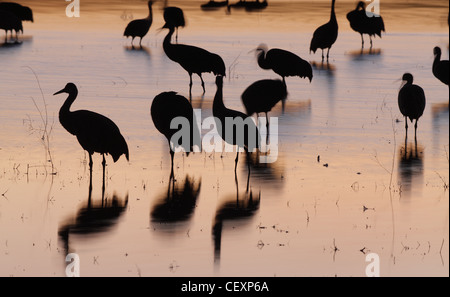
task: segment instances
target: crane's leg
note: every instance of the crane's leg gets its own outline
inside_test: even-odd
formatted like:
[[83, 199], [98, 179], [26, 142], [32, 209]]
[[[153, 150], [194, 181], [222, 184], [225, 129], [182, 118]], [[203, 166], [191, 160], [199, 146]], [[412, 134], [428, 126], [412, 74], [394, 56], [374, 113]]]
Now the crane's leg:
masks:
[[174, 176], [174, 152], [173, 150], [169, 148], [171, 157], [171, 172], [170, 177], [173, 178]]
[[364, 47], [364, 40], [362, 32], [361, 34], [362, 46], [362, 50]]
[[102, 154], [103, 158], [102, 162], [103, 176], [103, 181], [105, 178], [105, 173], [106, 163], [105, 156], [106, 155]]
[[139, 45], [141, 49], [142, 47], [141, 43], [142, 41], [142, 37], [140, 37], [140, 40]]
[[415, 138], [417, 142], [417, 137], [416, 139], [417, 135], [417, 133], [418, 119], [416, 119], [414, 127], [415, 127]]
[[176, 27], [175, 31], [176, 29], [176, 35], [175, 40], [176, 38], [176, 43], [178, 43], [178, 27]]
[[408, 127], [408, 121], [407, 123], [408, 119], [405, 115], [405, 128], [407, 131]]
[[266, 118], [266, 143], [268, 146], [269, 142], [270, 134], [269, 126], [270, 126], [268, 114], [269, 113], [265, 112]]
[[192, 73], [189, 73], [190, 78], [189, 91], [189, 92], [191, 96], [192, 86], [193, 85], [192, 78]]
[[239, 155], [239, 146], [237, 146], [237, 152], [235, 160], [235, 173], [236, 173], [238, 161]]
[[322, 64], [324, 61], [324, 51], [322, 48]]
[[329, 53], [331, 48], [332, 47], [328, 48], [327, 55], [327, 63], [329, 60]]
[[[248, 170], [247, 185], [246, 191], [248, 194], [249, 190], [250, 174], [250, 156], [248, 155], [248, 161], [249, 159], [248, 164]], [[248, 152], [246, 153], [248, 154]]]
[[89, 169], [91, 174], [92, 174], [93, 164], [92, 156], [89, 152]]
[[135, 38], [133, 35], [131, 43], [132, 48], [134, 48], [134, 46], [133, 42]]
[[[250, 156], [251, 158], [250, 154], [246, 148], [247, 163], [248, 171], [248, 179], [249, 179], [251, 167], [250, 166]], [[247, 184], [247, 192], [248, 190], [248, 182]]]
[[205, 92], [205, 84], [201, 74], [202, 73], [198, 74], [201, 80], [201, 84], [203, 89], [203, 95]]
[[369, 35], [370, 39], [370, 49], [372, 49], [373, 45], [373, 43], [371, 35]]

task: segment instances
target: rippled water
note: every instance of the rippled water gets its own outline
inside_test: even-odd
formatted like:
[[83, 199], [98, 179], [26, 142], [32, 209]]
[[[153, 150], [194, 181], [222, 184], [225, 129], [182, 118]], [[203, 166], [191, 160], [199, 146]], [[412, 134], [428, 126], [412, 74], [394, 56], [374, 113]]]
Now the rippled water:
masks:
[[[224, 100], [227, 107], [244, 111], [239, 95], [254, 81], [278, 76], [257, 66], [252, 50], [260, 43], [289, 50], [311, 62], [315, 73], [312, 83], [299, 78], [287, 78], [289, 95], [284, 114], [278, 105], [270, 115], [279, 119], [279, 153], [277, 163], [259, 164], [252, 158], [252, 170], [249, 178], [242, 153], [236, 179], [233, 171], [235, 153], [200, 153], [175, 156], [175, 184], [169, 183], [170, 161], [166, 140], [155, 129], [150, 116], [150, 106], [153, 98], [162, 91], [175, 91], [187, 97], [189, 77], [181, 67], [167, 58], [162, 49], [162, 41], [167, 31], [157, 31], [162, 25], [161, 4], [155, 5], [155, 20], [141, 50], [132, 49], [121, 34], [130, 16], [135, 18], [147, 15], [140, 2], [108, 1], [109, 5], [86, 1], [80, 19], [69, 19], [64, 15], [65, 1], [51, 1], [35, 4], [35, 23], [24, 23], [25, 34], [21, 43], [4, 45], [0, 47], [0, 216], [0, 276], [64, 276], [68, 251], [80, 255], [81, 276], [365, 276], [367, 254], [376, 253], [380, 256], [382, 276], [448, 276], [448, 168], [449, 137], [448, 88], [432, 76], [433, 46], [440, 46], [448, 60], [447, 2], [433, 1], [425, 7], [381, 1], [388, 32], [382, 39], [374, 39], [374, 50], [360, 51], [360, 36], [350, 30], [344, 14], [355, 7], [352, 1], [336, 1], [340, 33], [327, 66], [320, 63], [320, 53], [312, 56], [308, 49], [313, 29], [329, 19], [329, 1], [272, 1], [266, 10], [256, 13], [233, 11], [228, 16], [224, 11], [204, 12], [199, 9], [200, 2], [169, 2], [185, 9], [189, 25], [179, 31], [179, 42], [199, 46], [221, 55], [227, 67], [227, 75], [224, 85]], [[90, 182], [86, 155], [76, 140], [59, 123], [57, 115], [65, 95], [51, 96], [69, 81], [76, 83], [80, 91], [72, 109], [89, 109], [110, 117], [120, 128], [130, 148], [130, 163], [122, 157], [116, 164], [109, 158], [103, 191], [101, 157], [95, 154], [93, 176]], [[420, 121], [416, 143], [411, 132], [405, 139], [404, 122], [396, 104], [401, 75], [410, 71], [427, 95], [427, 107]], [[203, 97], [199, 79], [194, 77], [192, 105], [201, 110], [203, 119], [210, 116], [215, 91], [214, 76], [206, 74], [206, 92]], [[41, 140], [45, 126], [50, 134], [49, 143]], [[394, 17], [403, 9], [410, 11], [400, 21]], [[415, 15], [421, 15], [422, 19], [413, 21]]]

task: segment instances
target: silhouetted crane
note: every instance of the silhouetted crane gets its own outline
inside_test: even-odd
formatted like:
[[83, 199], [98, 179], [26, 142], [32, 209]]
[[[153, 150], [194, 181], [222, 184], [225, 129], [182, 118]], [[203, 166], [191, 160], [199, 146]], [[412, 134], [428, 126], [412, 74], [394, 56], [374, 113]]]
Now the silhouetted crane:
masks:
[[[214, 98], [213, 107], [213, 115], [215, 119], [218, 132], [222, 139], [229, 144], [237, 146], [237, 153], [235, 161], [235, 174], [236, 172], [239, 154], [239, 148], [243, 148], [247, 154], [259, 149], [260, 145], [260, 137], [258, 128], [252, 118], [243, 113], [242, 112], [226, 108], [223, 101], [223, 77], [219, 74], [216, 78], [216, 82], [217, 90]], [[249, 163], [247, 168], [250, 170]]]
[[[197, 122], [190, 102], [184, 97], [174, 92], [163, 92], [156, 96], [153, 100], [151, 107], [151, 116], [154, 124], [158, 131], [166, 137], [169, 145], [169, 150], [171, 157], [171, 177], [173, 177], [173, 164], [175, 149], [178, 147], [182, 147], [188, 156], [190, 152], [193, 152], [194, 145], [199, 145], [201, 140], [200, 131], [197, 125]], [[178, 142], [174, 143], [172, 137], [180, 130], [171, 127], [172, 121], [176, 118], [182, 118], [188, 121], [189, 127], [189, 140], [182, 137], [179, 139], [174, 139]]]
[[65, 88], [53, 94], [69, 93], [68, 97], [60, 109], [59, 114], [59, 119], [61, 124], [70, 134], [75, 135], [82, 148], [88, 152], [89, 156], [89, 168], [92, 175], [92, 164], [93, 166], [92, 156], [95, 152], [100, 153], [103, 157], [102, 165], [103, 167], [103, 176], [105, 173], [105, 168], [106, 164], [105, 155], [110, 154], [115, 163], [123, 153], [129, 162], [129, 153], [127, 144], [118, 127], [112, 120], [100, 114], [91, 111], [85, 110], [70, 111], [70, 107], [75, 100], [78, 94], [76, 85], [68, 82]]
[[241, 98], [246, 110], [247, 115], [250, 116], [256, 113], [257, 115], [262, 112], [264, 112], [266, 116], [267, 122], [266, 120], [267, 131], [269, 131], [269, 123], [268, 112], [280, 101], [282, 101], [283, 109], [284, 111], [284, 103], [287, 97], [287, 92], [286, 85], [280, 80], [265, 79], [257, 81], [252, 84], [242, 93]]
[[449, 66], [449, 60], [441, 60], [441, 50], [438, 46], [434, 48], [434, 53], [435, 57], [432, 68], [432, 71], [435, 77], [442, 82], [447, 85], [449, 85], [449, 71], [450, 73]]
[[201, 74], [211, 72], [215, 75], [221, 75], [225, 76], [225, 63], [219, 55], [209, 52], [201, 48], [193, 46], [181, 44], [171, 44], [171, 38], [174, 32], [174, 26], [167, 23], [162, 27], [170, 30], [163, 42], [163, 49], [167, 56], [173, 61], [178, 63], [181, 67], [187, 71], [190, 77], [189, 94], [191, 94], [192, 84], [192, 74], [197, 74], [200, 78], [204, 94], [205, 92], [205, 85]]
[[180, 27], [184, 27], [186, 24], [184, 14], [182, 9], [178, 7], [171, 6], [167, 6], [167, 0], [165, 0], [164, 7], [163, 17], [165, 22], [166, 23], [172, 26], [174, 26], [176, 33], [176, 37], [175, 39], [177, 43], [178, 41], [178, 28]]
[[328, 48], [327, 55], [327, 62], [329, 58], [329, 52], [332, 46], [337, 39], [338, 35], [338, 25], [335, 13], [335, 0], [332, 0], [331, 14], [329, 22], [323, 25], [316, 29], [313, 35], [310, 46], [310, 52], [316, 53], [317, 49], [322, 49], [322, 61], [324, 61], [324, 54], [323, 50]]
[[0, 2], [0, 10], [7, 11], [8, 11], [12, 13], [17, 16], [20, 20], [25, 21], [30, 21], [34, 23], [32, 10], [28, 7], [17, 3], [11, 2]]
[[263, 69], [272, 70], [276, 73], [282, 77], [284, 84], [285, 82], [285, 77], [294, 76], [298, 76], [302, 78], [308, 78], [311, 83], [313, 77], [312, 68], [310, 64], [306, 61], [301, 58], [297, 55], [291, 52], [281, 49], [275, 48], [268, 50], [267, 45], [261, 43], [256, 50], [257, 54], [257, 61], [259, 66]]
[[243, 8], [247, 11], [260, 10], [265, 9], [268, 5], [268, 4], [267, 0], [261, 0], [263, 1], [257, 0], [251, 1], [243, 0], [239, 0], [239, 1], [233, 4], [231, 4], [227, 5], [227, 10], [230, 11], [232, 7], [233, 8], [237, 8], [235, 9]]
[[13, 29], [16, 33], [16, 43], [18, 40], [18, 33], [19, 31], [23, 33], [22, 21], [15, 15], [12, 12], [0, 10], [0, 29], [5, 30], [5, 43], [7, 43], [8, 30], [9, 31], [11, 31], [11, 37], [12, 39]]
[[[385, 27], [383, 19], [381, 16], [366, 11], [366, 5], [364, 1], [359, 1], [355, 9], [347, 14], [347, 19], [349, 20], [351, 28], [356, 32], [360, 33], [362, 42], [362, 47], [364, 47], [364, 41], [363, 34], [368, 34], [370, 38], [371, 49], [373, 45], [372, 36], [378, 35], [381, 39], [381, 33], [385, 31]], [[368, 14], [372, 14], [369, 18]]]
[[200, 5], [201, 9], [204, 10], [210, 10], [217, 9], [222, 7], [226, 7], [227, 6], [229, 1], [228, 0], [220, 1], [209, 0], [208, 2]]
[[152, 24], [153, 20], [152, 6], [153, 2], [154, 1], [150, 0], [148, 3], [149, 14], [146, 18], [142, 19], [132, 20], [127, 26], [125, 30], [123, 35], [127, 37], [127, 38], [131, 36], [132, 38], [131, 44], [133, 47], [133, 42], [136, 36], [140, 38], [139, 46], [142, 47], [141, 42], [142, 42], [142, 38], [147, 34]]
[[400, 110], [402, 114], [405, 118], [405, 128], [407, 134], [408, 125], [407, 120], [410, 119], [411, 123], [415, 120], [415, 136], [417, 131], [417, 124], [418, 120], [423, 114], [426, 104], [426, 100], [424, 90], [420, 86], [413, 84], [413, 75], [409, 73], [405, 73], [402, 78], [405, 83], [399, 92], [398, 97], [398, 105]]

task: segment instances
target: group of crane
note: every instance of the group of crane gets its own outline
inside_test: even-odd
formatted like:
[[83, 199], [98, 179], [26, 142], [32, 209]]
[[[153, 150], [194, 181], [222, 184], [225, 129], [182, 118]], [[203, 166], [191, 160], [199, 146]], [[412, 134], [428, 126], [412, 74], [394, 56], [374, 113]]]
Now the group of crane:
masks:
[[[219, 55], [192, 45], [178, 44], [178, 28], [186, 25], [183, 10], [165, 5], [163, 17], [165, 22], [162, 28], [169, 30], [163, 41], [163, 49], [168, 58], [177, 63], [188, 73], [190, 78], [189, 89], [190, 99], [192, 88], [192, 74], [200, 76], [203, 94], [206, 88], [201, 73], [213, 73], [216, 77], [216, 92], [214, 98], [212, 111], [218, 128], [218, 133], [225, 142], [243, 149], [249, 154], [260, 147], [259, 131], [257, 125], [245, 125], [244, 140], [238, 138], [234, 132], [232, 137], [227, 137], [225, 122], [227, 118], [244, 120], [256, 113], [265, 113], [268, 127], [269, 123], [268, 114], [276, 104], [281, 101], [283, 107], [288, 94], [285, 78], [291, 76], [306, 78], [311, 82], [313, 78], [313, 72], [310, 63], [293, 53], [282, 49], [274, 48], [270, 49], [264, 44], [259, 45], [255, 50], [258, 64], [262, 69], [271, 70], [281, 76], [282, 79], [267, 79], [258, 81], [252, 84], [242, 93], [241, 97], [246, 113], [227, 108], [224, 103], [223, 92], [223, 79], [226, 69], [224, 61]], [[90, 172], [92, 173], [92, 155], [96, 152], [103, 155], [103, 174], [106, 166], [105, 155], [110, 153], [115, 163], [123, 154], [129, 161], [129, 152], [127, 144], [116, 124], [105, 116], [86, 110], [69, 111], [71, 106], [79, 93], [74, 83], [68, 83], [65, 88], [53, 94], [68, 93], [68, 97], [61, 108], [59, 114], [60, 123], [68, 132], [76, 136], [82, 148], [88, 152]], [[156, 128], [168, 141], [171, 158], [171, 178], [173, 177], [174, 153], [177, 147], [182, 146], [187, 155], [192, 152], [194, 143], [199, 143], [200, 133], [190, 100], [174, 91], [160, 93], [154, 98], [151, 105], [151, 117]], [[417, 132], [417, 123], [424, 111], [426, 103], [425, 93], [421, 87], [413, 84], [413, 76], [406, 72], [403, 76], [404, 84], [398, 94], [399, 109], [405, 118], [405, 128], [408, 128], [407, 119], [415, 120], [415, 129]], [[385, 31], [383, 19], [376, 15], [369, 17], [364, 2], [360, 1], [354, 10], [347, 14], [351, 28], [361, 34], [362, 46], [364, 48], [364, 34], [369, 35], [372, 48], [372, 37], [377, 35], [381, 37], [381, 32]], [[329, 53], [338, 36], [338, 25], [335, 12], [335, 0], [332, 0], [330, 21], [315, 30], [310, 46], [310, 51], [315, 53], [318, 49], [322, 49], [322, 62], [325, 62], [324, 50], [327, 50], [327, 62], [329, 58]], [[0, 29], [7, 31], [22, 31], [21, 20], [33, 20], [31, 9], [12, 3], [2, 3], [0, 5]], [[153, 22], [152, 0], [148, 4], [149, 15], [145, 18], [131, 21], [126, 27], [123, 36], [132, 37], [131, 45], [136, 37], [140, 37], [139, 46], [141, 46], [142, 39], [148, 32]], [[432, 69], [435, 77], [445, 84], [449, 85], [449, 60], [441, 61], [441, 49], [437, 46], [434, 50], [435, 58]], [[172, 138], [178, 130], [172, 128], [172, 120], [179, 117], [186, 119], [190, 126], [190, 139], [181, 143], [173, 143]], [[239, 152], [237, 148], [235, 163], [235, 173], [237, 167]], [[175, 44], [171, 40], [176, 31]], [[249, 142], [252, 137], [257, 141]]]
[[33, 15], [32, 11], [29, 7], [20, 5], [21, 4], [10, 2], [0, 2], [0, 29], [5, 30], [5, 44], [7, 41], [8, 31], [12, 32], [11, 33], [11, 40], [13, 37], [13, 30], [16, 34], [15, 41], [18, 42], [18, 34], [20, 31], [23, 35], [23, 28], [22, 21], [29, 21], [33, 22]]

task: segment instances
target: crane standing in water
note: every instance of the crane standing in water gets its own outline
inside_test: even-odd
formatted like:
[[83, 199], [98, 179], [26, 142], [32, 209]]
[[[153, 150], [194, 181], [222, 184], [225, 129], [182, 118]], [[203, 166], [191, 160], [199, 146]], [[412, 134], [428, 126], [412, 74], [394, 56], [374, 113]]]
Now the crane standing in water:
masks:
[[[364, 46], [364, 41], [363, 34], [368, 34], [370, 38], [370, 47], [372, 48], [373, 44], [372, 37], [378, 35], [381, 39], [381, 33], [385, 31], [385, 27], [383, 19], [380, 15], [376, 15], [370, 12], [366, 12], [366, 5], [364, 1], [359, 1], [355, 9], [347, 14], [346, 16], [350, 23], [351, 28], [356, 32], [360, 33], [362, 42], [362, 49]], [[372, 14], [369, 18], [368, 14]]]
[[146, 18], [142, 19], [132, 20], [127, 26], [125, 30], [123, 35], [127, 37], [127, 38], [131, 36], [132, 38], [131, 45], [134, 47], [133, 42], [136, 37], [140, 38], [139, 44], [141, 48], [142, 47], [141, 42], [142, 42], [142, 38], [147, 34], [152, 24], [153, 20], [152, 6], [153, 2], [154, 1], [150, 0], [148, 3], [149, 14]]
[[186, 23], [183, 10], [181, 8], [173, 6], [168, 6], [167, 0], [165, 0], [164, 3], [164, 9], [163, 16], [165, 23], [167, 23], [173, 26], [174, 26], [175, 30], [176, 37], [175, 38], [176, 43], [178, 43], [178, 28], [181, 27], [185, 27]]
[[302, 78], [308, 78], [311, 83], [313, 77], [312, 68], [310, 64], [306, 61], [301, 58], [297, 55], [291, 52], [282, 49], [274, 48], [269, 50], [265, 44], [260, 44], [256, 50], [257, 56], [257, 61], [259, 66], [263, 69], [272, 70], [276, 73], [282, 77], [284, 84], [285, 82], [285, 77], [294, 76], [298, 76]]
[[190, 77], [189, 94], [191, 94], [192, 86], [192, 74], [196, 74], [200, 77], [203, 90], [205, 94], [205, 85], [202, 77], [202, 73], [212, 72], [215, 75], [220, 75], [225, 76], [225, 66], [224, 62], [220, 56], [198, 47], [181, 44], [172, 44], [171, 39], [175, 29], [173, 25], [167, 23], [162, 27], [170, 30], [163, 42], [163, 49], [167, 56], [173, 61], [178, 63], [181, 67], [187, 71]]
[[104, 177], [106, 164], [105, 155], [110, 154], [115, 163], [123, 153], [129, 162], [129, 153], [127, 144], [118, 127], [112, 120], [100, 114], [86, 110], [69, 111], [71, 106], [77, 97], [79, 91], [74, 83], [67, 83], [65, 88], [53, 94], [69, 93], [68, 97], [60, 109], [59, 114], [59, 119], [61, 124], [70, 134], [75, 135], [82, 148], [88, 152], [89, 156], [89, 165], [91, 175], [93, 166], [92, 156], [95, 152], [100, 153], [103, 157], [102, 165]]
[[[174, 92], [163, 92], [156, 96], [153, 100], [151, 107], [151, 116], [154, 124], [158, 131], [165, 136], [168, 142], [171, 159], [171, 177], [173, 177], [174, 171], [173, 171], [175, 148], [182, 146], [187, 155], [194, 150], [194, 145], [198, 145], [201, 146], [200, 132], [193, 109], [188, 99]], [[181, 139], [183, 143], [174, 143], [172, 138], [179, 130], [172, 128], [173, 120], [177, 118], [180, 118], [188, 121], [190, 131], [189, 139]]]
[[434, 76], [443, 83], [449, 86], [449, 74], [450, 70], [449, 69], [450, 67], [449, 60], [441, 60], [441, 54], [442, 56], [441, 50], [439, 47], [435, 47], [434, 50], [434, 54], [435, 58], [433, 63], [432, 70]]
[[310, 46], [310, 52], [316, 53], [317, 49], [322, 49], [322, 63], [324, 60], [324, 49], [328, 49], [327, 54], [327, 62], [329, 59], [329, 52], [332, 46], [337, 39], [338, 35], [338, 25], [335, 13], [335, 0], [332, 0], [331, 14], [329, 22], [323, 25], [316, 29], [313, 35]]
[[426, 100], [424, 90], [420, 86], [413, 84], [413, 75], [409, 73], [405, 73], [401, 79], [405, 82], [403, 86], [400, 90], [398, 96], [398, 104], [400, 111], [405, 118], [405, 128], [407, 134], [408, 124], [408, 117], [412, 123], [415, 119], [415, 136], [417, 133], [417, 124], [419, 119], [423, 114], [426, 104]]

